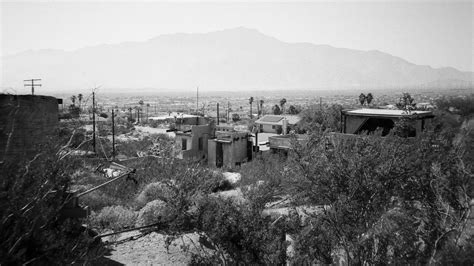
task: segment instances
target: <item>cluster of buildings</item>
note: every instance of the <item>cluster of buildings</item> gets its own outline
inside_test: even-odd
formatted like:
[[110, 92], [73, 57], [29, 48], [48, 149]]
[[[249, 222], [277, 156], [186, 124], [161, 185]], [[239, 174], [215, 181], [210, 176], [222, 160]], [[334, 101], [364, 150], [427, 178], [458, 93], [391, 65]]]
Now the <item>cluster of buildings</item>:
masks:
[[[219, 121], [206, 117], [176, 113], [170, 113], [166, 116], [160, 117], [150, 117], [148, 119], [174, 125], [168, 130], [175, 132], [175, 146], [178, 151], [178, 158], [200, 161], [206, 161], [210, 166], [232, 168], [251, 160], [256, 153], [268, 150], [273, 151], [288, 151], [292, 146], [290, 135], [300, 121], [300, 117], [292, 115], [265, 115], [254, 122], [253, 129], [249, 130], [245, 127], [241, 127], [229, 125], [219, 125]], [[22, 156], [33, 151], [34, 147], [48, 136], [54, 134], [58, 124], [58, 99], [53, 97], [30, 95], [5, 95], [0, 95], [0, 125], [0, 162], [7, 157]], [[413, 137], [426, 128], [434, 116], [431, 111], [412, 111], [366, 108], [346, 110], [341, 111], [341, 133], [356, 135], [381, 129], [383, 136], [388, 134], [398, 121], [408, 117], [414, 126], [407, 136]], [[291, 134], [299, 143], [304, 144], [308, 139], [306, 135]]]
[[[308, 141], [308, 136], [304, 134], [289, 134], [301, 120], [298, 116], [286, 115], [266, 115], [255, 121], [254, 129], [250, 131], [246, 130], [240, 131], [229, 125], [215, 125], [213, 121], [201, 117], [197, 120], [189, 119], [176, 121], [176, 142], [179, 150], [179, 157], [183, 159], [207, 160], [208, 164], [215, 167], [224, 167], [231, 168], [251, 160], [255, 152], [266, 150], [273, 152], [287, 152], [292, 146], [294, 140], [303, 145]], [[432, 111], [411, 111], [382, 109], [362, 108], [363, 109], [344, 110], [341, 113], [341, 134], [358, 135], [381, 130], [383, 136], [387, 135], [401, 118], [410, 118], [414, 126], [408, 137], [414, 137], [428, 126], [433, 116]], [[258, 141], [259, 135], [264, 141]]]

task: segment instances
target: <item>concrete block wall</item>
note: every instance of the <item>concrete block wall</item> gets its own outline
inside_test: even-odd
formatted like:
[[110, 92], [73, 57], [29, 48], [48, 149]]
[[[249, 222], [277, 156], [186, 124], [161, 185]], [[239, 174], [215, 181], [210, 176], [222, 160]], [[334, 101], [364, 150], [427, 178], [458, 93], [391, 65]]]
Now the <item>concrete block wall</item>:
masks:
[[58, 102], [56, 98], [48, 96], [28, 95], [18, 95], [0, 94], [0, 162], [3, 161], [32, 158], [38, 151], [38, 145], [45, 144], [50, 138], [56, 134], [58, 125]]

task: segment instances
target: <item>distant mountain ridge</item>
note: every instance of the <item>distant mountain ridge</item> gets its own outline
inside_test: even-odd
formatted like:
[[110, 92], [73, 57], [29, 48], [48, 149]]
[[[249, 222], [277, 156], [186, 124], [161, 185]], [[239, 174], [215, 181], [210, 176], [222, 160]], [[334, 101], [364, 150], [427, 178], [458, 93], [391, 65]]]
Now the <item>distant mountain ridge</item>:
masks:
[[286, 43], [252, 29], [242, 28], [236, 28], [207, 33], [193, 34], [181, 33], [162, 35], [143, 42], [126, 42], [118, 44], [107, 44], [83, 48], [70, 52], [58, 50], [46, 50], [30, 51], [14, 55], [2, 57], [1, 72], [2, 87], [8, 87], [30, 77], [41, 78], [48, 88], [69, 89], [95, 83], [111, 88], [133, 88], [150, 87], [159, 89], [186, 90], [198, 86], [204, 90], [246, 90], [311, 89], [424, 86], [440, 84], [444, 86], [472, 86], [474, 73], [460, 71], [450, 67], [442, 68], [435, 68], [413, 64], [401, 58], [378, 51], [363, 51], [306, 43]]

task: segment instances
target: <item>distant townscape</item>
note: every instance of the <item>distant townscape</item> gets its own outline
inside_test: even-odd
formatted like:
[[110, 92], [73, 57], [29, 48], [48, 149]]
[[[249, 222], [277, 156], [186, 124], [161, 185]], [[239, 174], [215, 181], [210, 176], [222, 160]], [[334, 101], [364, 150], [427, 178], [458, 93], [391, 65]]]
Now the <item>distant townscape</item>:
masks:
[[[472, 160], [474, 96], [464, 89], [404, 92], [375, 91], [330, 93], [298, 92], [279, 98], [283, 91], [268, 95], [256, 92], [254, 96], [224, 97], [222, 93], [201, 93], [197, 87], [194, 96], [151, 96], [147, 97], [107, 95], [97, 89], [60, 98], [50, 96], [1, 94], [1, 164], [4, 183], [2, 190], [8, 198], [6, 225], [13, 218], [23, 230], [9, 230], [2, 236], [4, 245], [10, 247], [3, 257], [10, 262], [32, 260], [55, 262], [53, 257], [37, 257], [61, 248], [63, 261], [165, 264], [288, 263], [298, 264], [312, 262], [346, 265], [366, 261], [416, 263], [472, 262]], [[41, 249], [30, 249], [28, 242], [49, 239], [41, 242]], [[327, 249], [316, 252], [308, 251], [310, 247]], [[59, 247], [55, 242], [70, 238]]]
[[0, 265], [357, 265], [474, 265], [474, 102], [473, 3], [466, 1], [200, 1], [152, 1], [0, 1], [0, 206]]

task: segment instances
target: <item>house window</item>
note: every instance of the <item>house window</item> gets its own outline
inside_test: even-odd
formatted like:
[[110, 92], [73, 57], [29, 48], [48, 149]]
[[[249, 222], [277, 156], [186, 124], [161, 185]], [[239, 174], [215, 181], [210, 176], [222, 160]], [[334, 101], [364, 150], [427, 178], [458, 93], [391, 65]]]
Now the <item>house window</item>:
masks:
[[198, 142], [198, 150], [201, 151], [203, 150], [203, 138], [201, 137], [199, 137]]
[[182, 142], [182, 150], [187, 150], [187, 139], [184, 139], [183, 137]]
[[272, 125], [272, 129], [276, 129], [276, 126], [274, 125]]

